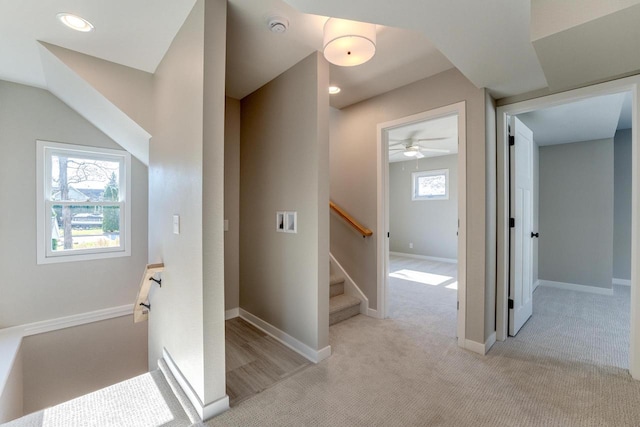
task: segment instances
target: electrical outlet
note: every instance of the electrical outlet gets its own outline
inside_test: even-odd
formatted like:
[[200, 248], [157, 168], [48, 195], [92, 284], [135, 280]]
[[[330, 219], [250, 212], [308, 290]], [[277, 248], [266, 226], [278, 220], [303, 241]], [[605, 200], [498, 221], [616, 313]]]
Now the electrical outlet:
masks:
[[411, 243], [413, 242], [409, 243], [409, 248], [412, 249], [413, 249], [413, 243]]

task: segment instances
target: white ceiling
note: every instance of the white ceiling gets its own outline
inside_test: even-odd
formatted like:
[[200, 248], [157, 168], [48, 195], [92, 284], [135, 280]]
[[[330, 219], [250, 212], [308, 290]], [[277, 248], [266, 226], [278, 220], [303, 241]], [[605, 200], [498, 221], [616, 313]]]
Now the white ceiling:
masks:
[[617, 129], [630, 128], [631, 112], [630, 93], [621, 93], [596, 97], [567, 104], [556, 106], [518, 115], [519, 119], [532, 130], [535, 142], [540, 146], [552, 145], [584, 141], [612, 138]]
[[[640, 48], [640, 31], [626, 21], [640, 17], [640, 0], [618, 0], [613, 6], [602, 7], [600, 0], [580, 0], [581, 13], [571, 11], [579, 6], [548, 0], [461, 0], [453, 1], [431, 0], [285, 0], [229, 0], [227, 94], [236, 98], [241, 98], [275, 77], [309, 54], [321, 48], [322, 26], [328, 15], [379, 24], [377, 53], [373, 60], [361, 66], [349, 68], [331, 67], [331, 82], [342, 86], [342, 93], [332, 98], [331, 104], [339, 108], [443, 71], [455, 66], [478, 87], [487, 87], [496, 98], [519, 94], [546, 87], [549, 77], [554, 82], [553, 90], [638, 71], [640, 64], [636, 53]], [[175, 35], [193, 6], [196, 0], [55, 0], [0, 0], [0, 79], [45, 87], [36, 39], [148, 72], [154, 72]], [[92, 21], [97, 30], [90, 33], [76, 33], [62, 26], [54, 17], [60, 10], [76, 13]], [[289, 32], [275, 35], [267, 30], [267, 18], [272, 15], [284, 15], [290, 22]], [[559, 13], [566, 18], [549, 21]]]
[[[328, 18], [324, 16], [304, 14], [281, 0], [229, 0], [228, 18], [227, 69], [226, 91], [228, 96], [239, 99], [249, 94], [315, 51], [322, 51], [324, 24]], [[341, 67], [330, 65], [331, 84], [339, 86], [343, 91], [339, 94], [331, 97], [331, 106], [340, 108], [444, 71], [454, 66], [426, 38], [422, 33], [395, 28], [378, 26], [376, 55], [367, 63], [354, 67]], [[269, 17], [284, 17], [290, 24], [286, 33], [272, 33], [268, 28]]]
[[[37, 39], [43, 41], [103, 59], [152, 73], [160, 62], [174, 37], [195, 4], [195, 0], [59, 0], [53, 1], [31, 0], [1, 0], [0, 5], [0, 72], [0, 79], [41, 87], [45, 85]], [[94, 24], [95, 30], [89, 33], [80, 33], [64, 27], [56, 18], [58, 12], [68, 12], [80, 15]]]
[[[449, 116], [432, 119], [423, 122], [413, 123], [390, 130], [388, 135], [389, 141], [389, 163], [404, 161], [415, 161], [415, 158], [408, 157], [403, 154], [403, 145], [410, 142], [423, 148], [428, 148], [442, 150], [449, 150], [445, 153], [437, 152], [421, 151], [425, 158], [449, 155], [458, 153], [458, 116], [454, 114]], [[432, 139], [430, 138], [438, 139], [430, 141], [416, 141], [422, 139]], [[398, 142], [402, 142], [401, 144], [393, 145]]]

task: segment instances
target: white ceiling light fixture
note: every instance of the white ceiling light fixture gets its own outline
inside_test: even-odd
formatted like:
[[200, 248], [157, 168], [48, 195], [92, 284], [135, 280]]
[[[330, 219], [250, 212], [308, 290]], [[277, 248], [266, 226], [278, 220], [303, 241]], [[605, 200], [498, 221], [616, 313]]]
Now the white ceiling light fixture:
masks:
[[57, 18], [66, 26], [74, 30], [82, 32], [89, 32], [94, 30], [94, 26], [90, 22], [83, 18], [77, 15], [72, 14], [63, 12], [57, 14]]
[[329, 94], [337, 94], [341, 92], [341, 88], [337, 86], [329, 86]]
[[325, 58], [331, 63], [340, 66], [353, 66], [360, 65], [368, 61], [374, 56], [376, 49], [376, 26], [373, 24], [334, 18], [329, 18], [324, 25], [324, 29], [323, 50]]

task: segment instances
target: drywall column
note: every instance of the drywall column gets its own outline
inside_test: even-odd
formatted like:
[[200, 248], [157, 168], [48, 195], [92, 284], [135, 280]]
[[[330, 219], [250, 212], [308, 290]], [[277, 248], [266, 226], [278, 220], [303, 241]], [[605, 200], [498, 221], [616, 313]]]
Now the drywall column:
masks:
[[[183, 380], [183, 388], [202, 418], [207, 418], [228, 408], [228, 399], [225, 394], [224, 355], [224, 303], [223, 214], [224, 79], [226, 11], [225, 0], [198, 0], [156, 71], [155, 82], [156, 111], [155, 134], [150, 147], [150, 162], [149, 257], [151, 262], [164, 262], [163, 287], [154, 289], [150, 299], [152, 307], [149, 320], [149, 365], [154, 367], [165, 351], [175, 364], [174, 374]], [[178, 229], [174, 229], [173, 224], [176, 215], [179, 219]]]
[[227, 0], [206, 0], [205, 5], [204, 49], [204, 103], [203, 168], [203, 296], [204, 326], [203, 330], [204, 348], [204, 404], [211, 408], [203, 418], [208, 418], [216, 412], [221, 412], [214, 405], [223, 410], [229, 407], [226, 395], [225, 358], [225, 300], [224, 249], [224, 191], [225, 99], [226, 29]]
[[224, 180], [224, 215], [228, 222], [228, 229], [225, 234], [224, 242], [225, 246], [225, 264], [224, 268], [225, 280], [225, 310], [235, 309], [239, 307], [239, 236], [240, 204], [239, 200], [240, 194], [240, 101], [227, 96], [225, 112], [225, 140], [224, 155], [225, 159], [224, 166], [225, 175]]
[[539, 250], [539, 279], [544, 280], [610, 289], [612, 285], [613, 210], [613, 139], [607, 139], [539, 147], [539, 171], [539, 223], [540, 227]]
[[[240, 256], [240, 308], [292, 337], [319, 357], [325, 357], [328, 346], [329, 257], [328, 230], [328, 124], [329, 103], [327, 90], [328, 84], [328, 64], [317, 51], [242, 100], [241, 133]], [[298, 228], [296, 234], [276, 231], [276, 211], [297, 211]]]

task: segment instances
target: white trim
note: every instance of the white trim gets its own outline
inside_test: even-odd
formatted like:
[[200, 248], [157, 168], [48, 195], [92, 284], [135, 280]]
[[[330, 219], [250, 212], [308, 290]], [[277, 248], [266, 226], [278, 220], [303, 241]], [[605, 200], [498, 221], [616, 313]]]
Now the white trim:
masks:
[[166, 348], [163, 348], [163, 358], [182, 390], [185, 394], [202, 420], [205, 421], [224, 412], [229, 409], [229, 399], [227, 395], [211, 403], [204, 405], [198, 396], [171, 357]]
[[535, 291], [540, 284], [540, 280], [536, 280], [533, 284], [533, 291]]
[[468, 350], [478, 354], [485, 355], [491, 347], [495, 344], [496, 340], [496, 335], [495, 330], [488, 338], [484, 343], [480, 343], [467, 339], [464, 342], [464, 348]]
[[370, 308], [368, 308], [367, 311], [366, 315], [373, 318], [382, 319], [377, 310]]
[[391, 251], [390, 250], [389, 255], [404, 257], [410, 258], [427, 260], [432, 261], [449, 263], [458, 264], [458, 259], [437, 257], [429, 256], [414, 254]]
[[283, 331], [241, 308], [239, 308], [239, 316], [246, 321], [269, 335], [283, 344], [314, 363], [318, 363], [331, 355], [331, 347], [327, 346], [319, 350], [314, 349]]
[[466, 278], [467, 224], [466, 199], [467, 195], [466, 186], [466, 100], [456, 103], [398, 119], [378, 124], [377, 129], [377, 252], [377, 318], [385, 318], [387, 313], [389, 244], [387, 233], [389, 229], [389, 188], [388, 131], [394, 128], [408, 124], [457, 114], [458, 132], [458, 214], [459, 219], [458, 236], [458, 289], [457, 293], [459, 308], [457, 315], [457, 333], [459, 346], [464, 347], [466, 335]]
[[0, 397], [4, 396], [4, 390], [7, 384], [7, 382], [12, 372], [16, 359], [21, 347], [23, 335], [23, 331], [21, 327], [13, 327], [0, 330]]
[[[132, 194], [131, 189], [131, 154], [124, 150], [119, 150], [42, 140], [36, 140], [36, 221], [37, 243], [36, 258], [37, 264], [45, 264], [92, 260], [108, 258], [126, 257], [131, 255]], [[57, 204], [71, 204], [65, 201], [53, 201], [46, 195], [51, 194], [51, 156], [58, 153], [77, 153], [78, 157], [100, 160], [119, 161], [119, 200], [112, 205], [120, 205], [120, 246], [111, 248], [101, 248], [70, 250], [59, 252], [53, 252], [51, 248], [51, 241], [52, 225], [50, 207]], [[110, 205], [110, 202], [74, 202], [74, 204], [84, 204], [98, 206]]]
[[58, 318], [41, 321], [23, 325], [24, 337], [44, 333], [45, 333], [67, 328], [115, 318], [133, 314], [133, 304], [92, 311]]
[[612, 278], [612, 285], [631, 286], [631, 280], [625, 279]]
[[539, 286], [576, 291], [610, 296], [613, 295], [613, 288], [602, 288], [586, 285], [577, 284], [544, 280], [539, 280]]
[[225, 320], [229, 320], [234, 318], [239, 317], [239, 308], [235, 307], [237, 308], [235, 308], [228, 310], [225, 311]]
[[345, 286], [345, 292], [347, 295], [351, 295], [360, 299], [361, 302], [360, 307], [360, 313], [368, 316], [369, 304], [369, 300], [342, 266], [330, 252], [330, 263], [334, 265], [339, 271], [342, 276], [345, 280], [344, 284]]

